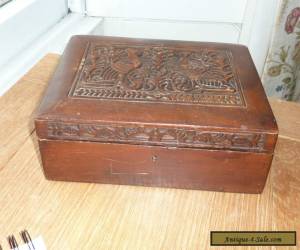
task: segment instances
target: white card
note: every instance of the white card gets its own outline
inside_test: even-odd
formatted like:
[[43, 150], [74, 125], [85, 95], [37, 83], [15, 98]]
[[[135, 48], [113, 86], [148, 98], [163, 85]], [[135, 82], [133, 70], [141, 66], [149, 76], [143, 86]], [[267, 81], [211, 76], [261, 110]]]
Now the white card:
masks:
[[[32, 240], [32, 242], [33, 246], [29, 243], [30, 244], [25, 244], [18, 246], [20, 247], [13, 249], [16, 250], [47, 250], [47, 249], [43, 240], [42, 236], [40, 236]], [[34, 246], [34, 249], [33, 247]]]

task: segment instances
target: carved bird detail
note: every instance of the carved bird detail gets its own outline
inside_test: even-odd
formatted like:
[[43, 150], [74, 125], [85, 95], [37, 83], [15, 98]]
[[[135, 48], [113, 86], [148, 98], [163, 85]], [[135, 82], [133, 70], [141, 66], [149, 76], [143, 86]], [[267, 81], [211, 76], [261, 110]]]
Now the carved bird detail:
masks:
[[127, 49], [127, 55], [126, 57], [116, 61], [117, 62], [112, 62], [111, 67], [112, 65], [112, 68], [120, 73], [125, 74], [126, 74], [133, 69], [138, 68], [141, 64], [141, 62], [139, 58], [136, 54], [136, 51], [132, 49], [128, 48], [130, 49]]

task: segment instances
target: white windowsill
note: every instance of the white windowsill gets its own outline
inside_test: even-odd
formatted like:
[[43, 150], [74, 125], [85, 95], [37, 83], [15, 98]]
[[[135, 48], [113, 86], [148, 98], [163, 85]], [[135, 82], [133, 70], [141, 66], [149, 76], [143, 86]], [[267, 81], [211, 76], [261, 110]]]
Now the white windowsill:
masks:
[[45, 55], [48, 53], [62, 53], [66, 44], [72, 35], [83, 34], [88, 34], [92, 33], [97, 26], [102, 22], [102, 18], [96, 17], [87, 17], [80, 14], [71, 13], [73, 14], [69, 14], [58, 23], [45, 33], [32, 42], [27, 48], [7, 62], [4, 67], [1, 67], [0, 72], [1, 77], [0, 82], [0, 96], [2, 95], [19, 79], [37, 62]]

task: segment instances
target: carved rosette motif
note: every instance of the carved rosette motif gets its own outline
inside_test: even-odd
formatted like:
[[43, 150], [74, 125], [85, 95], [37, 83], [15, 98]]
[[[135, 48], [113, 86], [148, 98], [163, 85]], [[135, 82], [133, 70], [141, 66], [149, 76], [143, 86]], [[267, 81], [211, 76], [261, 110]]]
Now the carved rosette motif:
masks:
[[87, 48], [74, 83], [68, 96], [82, 98], [108, 99], [132, 101], [200, 104], [232, 106], [244, 106], [245, 104], [240, 84], [231, 61], [231, 52], [227, 50], [197, 49], [145, 45], [145, 46], [114, 44], [98, 44], [90, 43]]
[[54, 139], [59, 139], [89, 141], [124, 143], [165, 146], [170, 147], [182, 147], [201, 148], [222, 149], [261, 152], [265, 150], [265, 135], [258, 133], [238, 133], [220, 132], [204, 131], [193, 129], [180, 127], [176, 128], [162, 127], [158, 128], [158, 127], [111, 125], [80, 124], [54, 123], [48, 122], [48, 137]]

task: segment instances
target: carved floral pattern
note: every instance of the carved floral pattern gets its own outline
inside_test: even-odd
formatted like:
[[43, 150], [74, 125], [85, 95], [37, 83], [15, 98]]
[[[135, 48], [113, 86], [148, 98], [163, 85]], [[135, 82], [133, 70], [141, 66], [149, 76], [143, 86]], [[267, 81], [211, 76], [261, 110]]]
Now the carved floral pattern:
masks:
[[159, 127], [132, 126], [110, 125], [78, 124], [58, 123], [48, 123], [48, 137], [55, 139], [81, 140], [92, 141], [124, 143], [141, 144], [152, 145], [184, 147], [203, 148], [226, 149], [234, 150], [257, 151], [264, 151], [265, 143], [265, 135], [257, 133], [237, 133], [221, 132], [203, 131], [189, 128], [177, 127], [179, 128]]
[[233, 68], [231, 61], [231, 53], [226, 50], [198, 49], [181, 49], [173, 47], [155, 46], [137, 46], [95, 44], [91, 43], [88, 47], [81, 63], [80, 69], [69, 95], [74, 97], [139, 101], [172, 102], [179, 103], [205, 104], [218, 105], [243, 106], [244, 102], [238, 80]]

